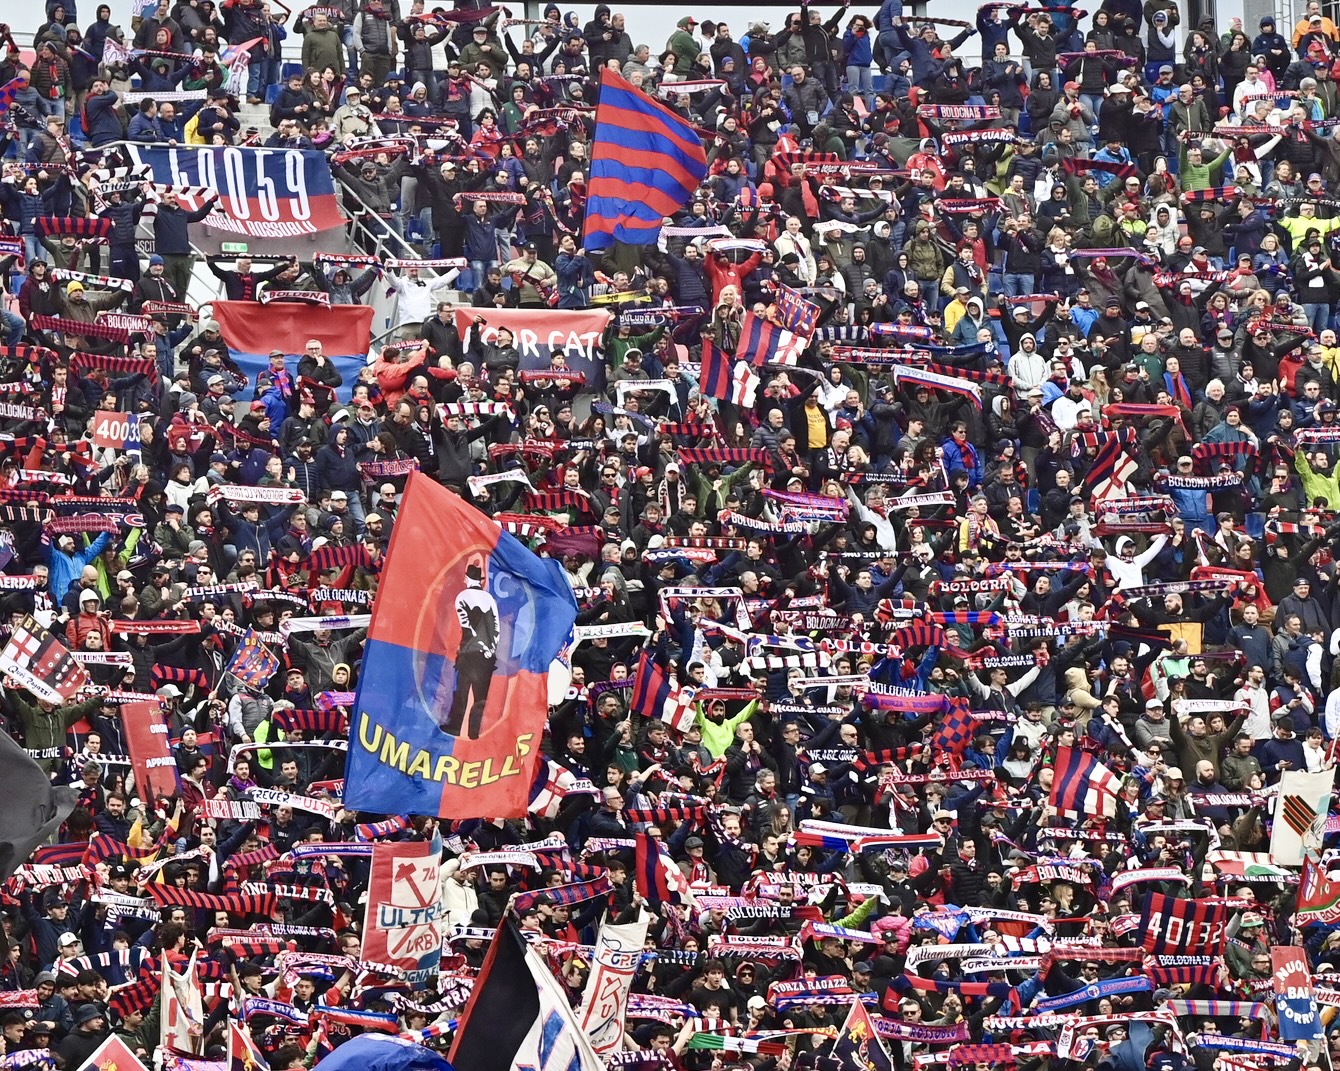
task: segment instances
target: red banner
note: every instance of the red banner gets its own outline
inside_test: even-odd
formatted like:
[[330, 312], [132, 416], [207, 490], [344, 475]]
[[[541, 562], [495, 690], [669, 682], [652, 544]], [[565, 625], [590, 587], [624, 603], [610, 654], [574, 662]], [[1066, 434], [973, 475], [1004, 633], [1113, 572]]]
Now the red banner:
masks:
[[128, 748], [133, 766], [137, 788], [144, 799], [174, 796], [180, 789], [178, 766], [169, 746], [169, 731], [157, 703], [139, 702], [125, 704], [122, 708]]
[[428, 842], [377, 843], [373, 850], [365, 915], [363, 957], [369, 961], [401, 968], [415, 988], [423, 988], [437, 977], [443, 939], [444, 916], [441, 909], [440, 851]]

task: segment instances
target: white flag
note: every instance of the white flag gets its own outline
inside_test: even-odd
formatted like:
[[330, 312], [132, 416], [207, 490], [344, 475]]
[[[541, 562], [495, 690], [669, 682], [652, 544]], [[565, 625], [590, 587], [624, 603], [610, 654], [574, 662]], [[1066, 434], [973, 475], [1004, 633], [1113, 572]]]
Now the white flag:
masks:
[[637, 922], [619, 925], [603, 922], [597, 937], [591, 972], [583, 994], [582, 1004], [577, 1014], [578, 1023], [590, 1040], [593, 1049], [602, 1056], [618, 1050], [621, 1046], [625, 1027], [624, 1021], [628, 997], [636, 970], [643, 954], [648, 925], [646, 918], [640, 915]]
[[196, 961], [194, 953], [183, 972], [179, 973], [171, 969], [166, 951], [162, 959], [162, 976], [161, 1043], [165, 1048], [185, 1053], [200, 1053], [203, 1040], [204, 1017], [202, 996], [196, 976]]
[[1302, 866], [1306, 851], [1320, 851], [1324, 836], [1335, 773], [1333, 769], [1315, 773], [1289, 770], [1279, 780], [1270, 845], [1270, 854], [1273, 862], [1282, 866]]
[[732, 379], [730, 399], [735, 405], [750, 409], [755, 405], [757, 391], [761, 381], [758, 375], [746, 361], [737, 361], [732, 370]]

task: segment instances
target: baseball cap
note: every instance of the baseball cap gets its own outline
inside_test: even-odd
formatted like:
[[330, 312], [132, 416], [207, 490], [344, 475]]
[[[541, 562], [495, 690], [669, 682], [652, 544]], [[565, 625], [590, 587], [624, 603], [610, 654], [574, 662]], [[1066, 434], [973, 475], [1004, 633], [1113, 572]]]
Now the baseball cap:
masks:
[[348, 499], [346, 492], [339, 490], [334, 490], [331, 495], [331, 501], [347, 501]]

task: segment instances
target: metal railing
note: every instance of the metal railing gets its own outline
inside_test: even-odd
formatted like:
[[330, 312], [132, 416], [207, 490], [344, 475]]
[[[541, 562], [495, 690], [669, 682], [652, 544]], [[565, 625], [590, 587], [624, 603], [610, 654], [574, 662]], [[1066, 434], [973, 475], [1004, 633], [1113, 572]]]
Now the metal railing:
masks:
[[[366, 225], [363, 217], [370, 216], [381, 219], [367, 204], [353, 187], [348, 184], [338, 170], [332, 168], [332, 174], [342, 197], [346, 199], [342, 206], [345, 210], [351, 239], [364, 251], [380, 257], [407, 258], [421, 257], [421, 251], [409, 243], [384, 220], [379, 231], [374, 230]], [[348, 212], [348, 201], [353, 201], [357, 211]]]

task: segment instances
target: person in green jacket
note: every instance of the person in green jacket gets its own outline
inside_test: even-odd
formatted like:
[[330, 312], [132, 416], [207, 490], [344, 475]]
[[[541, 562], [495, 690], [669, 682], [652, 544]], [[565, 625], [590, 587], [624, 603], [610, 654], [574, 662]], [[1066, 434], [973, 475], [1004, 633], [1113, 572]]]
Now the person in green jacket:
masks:
[[686, 16], [677, 21], [677, 29], [668, 40], [666, 48], [675, 55], [673, 73], [680, 76], [685, 76], [691, 73], [698, 57], [702, 51], [693, 34], [693, 30], [699, 23], [691, 16]]
[[720, 463], [712, 462], [702, 466], [702, 472], [696, 464], [690, 468], [690, 479], [696, 495], [697, 503], [694, 515], [701, 518], [708, 514], [710, 505], [710, 515], [715, 516], [722, 509], [732, 490], [737, 487], [746, 487], [751, 472], [758, 466], [752, 461], [740, 466], [728, 475], [722, 475]]
[[128, 1011], [114, 1033], [138, 1056], [147, 1062], [159, 1042], [161, 1027], [161, 992], [155, 997], [148, 1014], [141, 1010]]
[[1228, 146], [1216, 157], [1208, 163], [1204, 162], [1201, 148], [1197, 146], [1188, 148], [1188, 142], [1182, 142], [1180, 150], [1181, 171], [1180, 176], [1184, 191], [1208, 189], [1218, 184], [1215, 180], [1221, 173], [1222, 166], [1232, 153], [1232, 145]]
[[94, 698], [84, 702], [59, 705], [40, 699], [30, 698], [28, 692], [10, 688], [6, 693], [11, 713], [18, 719], [23, 728], [25, 747], [46, 773], [51, 774], [63, 760], [61, 756], [39, 757], [64, 746], [66, 733], [71, 726], [100, 709], [101, 699]]
[[751, 701], [738, 713], [731, 717], [726, 717], [726, 704], [724, 700], [713, 700], [708, 705], [706, 713], [701, 703], [695, 704], [696, 714], [696, 723], [700, 729], [702, 737], [702, 744], [709, 752], [714, 760], [723, 758], [728, 748], [733, 744], [736, 727], [751, 717], [758, 707], [758, 700]]
[[1330, 466], [1329, 458], [1324, 451], [1318, 451], [1310, 460], [1306, 448], [1300, 448], [1295, 453], [1295, 468], [1300, 475], [1307, 504], [1311, 505], [1319, 498], [1324, 498], [1330, 508], [1334, 508], [1340, 501], [1340, 475]]
[[631, 326], [617, 318], [606, 332], [602, 343], [607, 363], [611, 372], [616, 372], [622, 368], [627, 352], [632, 349], [636, 349], [645, 354], [661, 338], [665, 331], [664, 325], [655, 328], [649, 332], [637, 335], [632, 334]]

